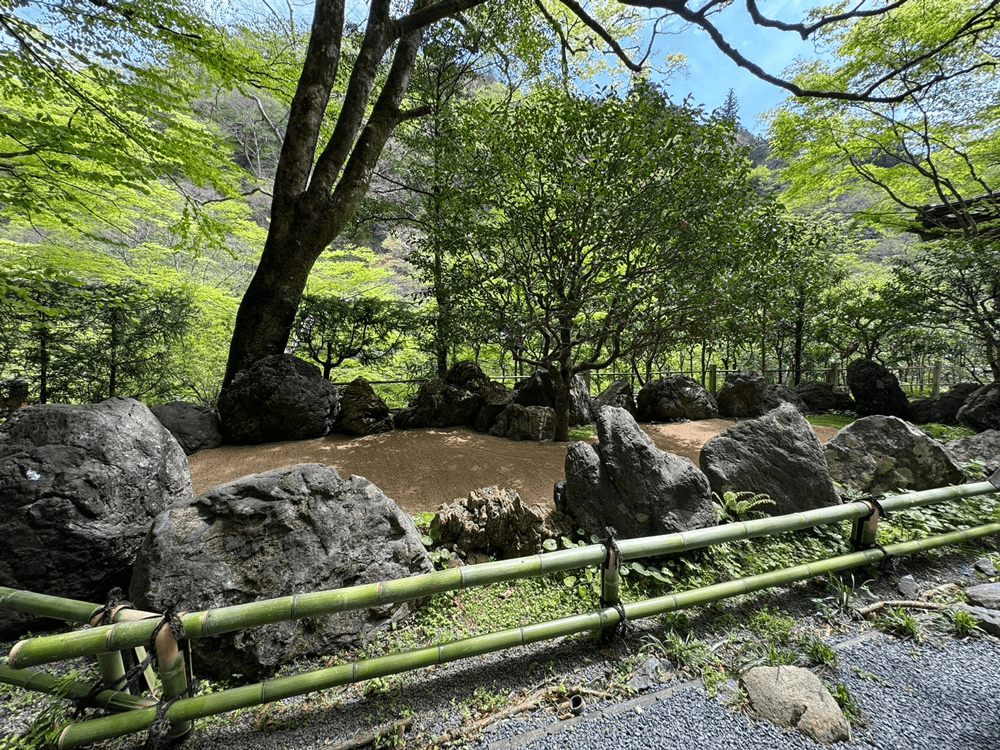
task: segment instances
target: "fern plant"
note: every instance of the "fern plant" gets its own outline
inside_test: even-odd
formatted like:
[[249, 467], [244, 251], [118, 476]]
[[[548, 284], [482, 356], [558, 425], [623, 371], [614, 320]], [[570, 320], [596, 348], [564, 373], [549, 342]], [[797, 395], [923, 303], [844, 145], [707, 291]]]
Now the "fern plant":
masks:
[[728, 523], [739, 522], [757, 518], [766, 517], [765, 513], [753, 509], [765, 504], [775, 504], [768, 495], [761, 493], [754, 494], [748, 491], [735, 492], [727, 491], [720, 497], [717, 493], [713, 493], [713, 500], [712, 505], [717, 517], [717, 523]]

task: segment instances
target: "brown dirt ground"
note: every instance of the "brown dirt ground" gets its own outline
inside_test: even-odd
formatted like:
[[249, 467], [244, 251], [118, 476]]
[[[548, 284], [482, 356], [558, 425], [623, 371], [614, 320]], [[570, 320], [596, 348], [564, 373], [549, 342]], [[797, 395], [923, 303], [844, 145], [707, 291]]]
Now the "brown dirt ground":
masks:
[[[568, 443], [511, 441], [463, 428], [439, 428], [401, 431], [356, 438], [336, 434], [313, 440], [246, 446], [225, 446], [188, 457], [195, 494], [250, 474], [294, 466], [301, 463], [322, 463], [336, 468], [343, 477], [363, 476], [378, 486], [406, 512], [436, 511], [441, 504], [467, 496], [471, 490], [492, 485], [516, 490], [525, 503], [551, 506], [553, 484], [564, 478], [564, 464]], [[701, 447], [712, 438], [735, 423], [727, 420], [715, 419], [691, 422], [641, 425], [660, 449], [683, 456], [698, 464]], [[813, 427], [823, 443], [833, 437], [838, 430], [827, 427]]]

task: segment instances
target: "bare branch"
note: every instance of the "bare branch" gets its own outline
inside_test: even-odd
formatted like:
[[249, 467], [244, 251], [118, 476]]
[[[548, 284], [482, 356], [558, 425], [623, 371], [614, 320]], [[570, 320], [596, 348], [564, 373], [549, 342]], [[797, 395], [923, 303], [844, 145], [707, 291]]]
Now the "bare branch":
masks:
[[560, 0], [560, 2], [568, 8], [609, 46], [620, 60], [633, 72], [640, 72], [643, 68], [631, 60], [622, 47], [600, 23], [586, 12], [584, 8], [574, 0]]

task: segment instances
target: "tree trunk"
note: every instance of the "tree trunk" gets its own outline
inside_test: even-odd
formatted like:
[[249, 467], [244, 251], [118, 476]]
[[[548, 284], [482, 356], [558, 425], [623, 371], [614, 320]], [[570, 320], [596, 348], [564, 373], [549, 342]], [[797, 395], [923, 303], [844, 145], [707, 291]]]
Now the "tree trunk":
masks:
[[555, 416], [555, 429], [554, 440], [558, 442], [564, 442], [568, 441], [569, 420], [570, 404], [571, 406], [570, 386], [572, 379], [572, 371], [568, 367], [562, 366], [552, 373], [556, 391]]

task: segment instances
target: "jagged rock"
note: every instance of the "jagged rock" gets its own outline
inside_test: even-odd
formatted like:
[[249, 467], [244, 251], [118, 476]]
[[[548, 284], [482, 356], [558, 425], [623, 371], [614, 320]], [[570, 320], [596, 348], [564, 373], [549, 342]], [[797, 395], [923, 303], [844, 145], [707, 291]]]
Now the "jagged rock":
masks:
[[882, 365], [866, 359], [858, 359], [849, 364], [847, 370], [847, 382], [856, 405], [856, 412], [861, 417], [879, 415], [895, 416], [905, 420], [910, 420], [910, 409], [908, 400], [895, 375]]
[[361, 436], [388, 432], [393, 430], [393, 419], [388, 407], [385, 403], [374, 391], [366, 379], [359, 377], [344, 387], [340, 394], [340, 413], [334, 425], [334, 430], [351, 435]]
[[988, 475], [1000, 468], [1000, 430], [994, 429], [985, 431], [973, 436], [952, 441], [943, 445], [949, 454], [960, 464], [976, 463], [980, 465]]
[[460, 362], [453, 366], [443, 379], [434, 379], [423, 384], [415, 400], [394, 419], [397, 428], [472, 426], [481, 431], [488, 429], [513, 397], [513, 393], [501, 385], [490, 381], [474, 362]]
[[432, 523], [432, 529], [437, 531], [439, 544], [453, 544], [463, 553], [482, 552], [503, 559], [532, 555], [542, 551], [542, 543], [547, 539], [555, 539], [572, 531], [571, 523], [562, 513], [546, 511], [541, 505], [526, 506], [515, 491], [492, 486], [472, 491], [468, 497], [440, 507]]
[[395, 417], [395, 425], [400, 428], [444, 427], [467, 425], [471, 422], [479, 404], [479, 397], [474, 393], [452, 385], [441, 379], [432, 379], [422, 385], [415, 400], [404, 410]]
[[966, 588], [965, 593], [968, 598], [969, 604], [976, 606], [994, 610], [1000, 610], [1000, 583], [985, 583]]
[[808, 411], [816, 413], [854, 411], [856, 407], [854, 400], [847, 394], [834, 388], [832, 384], [822, 382], [804, 381], [794, 387], [796, 393], [805, 403]]
[[673, 376], [667, 378], [648, 382], [641, 389], [637, 399], [638, 419], [643, 422], [710, 419], [719, 417], [718, 405], [715, 399], [709, 392], [693, 379], [681, 376]]
[[841, 430], [825, 445], [825, 454], [830, 473], [834, 481], [846, 487], [860, 492], [877, 494], [905, 489], [919, 491], [963, 482], [962, 470], [943, 446], [912, 425], [897, 417], [877, 415], [859, 419]]
[[[556, 389], [553, 377], [548, 371], [538, 370], [531, 376], [519, 382], [514, 390], [513, 403], [523, 406], [538, 406], [556, 408]], [[569, 426], [590, 425], [593, 421], [594, 408], [586, 382], [581, 375], [576, 375], [571, 379], [569, 422]]]
[[151, 408], [152, 412], [161, 423], [173, 436], [188, 456], [201, 450], [213, 449], [220, 446], [223, 440], [219, 418], [213, 410], [194, 404], [178, 401]]
[[771, 411], [786, 403], [792, 406], [803, 413], [809, 410], [804, 400], [792, 389], [782, 384], [768, 385], [765, 390], [763, 402], [763, 413]]
[[910, 402], [911, 419], [914, 424], [924, 424], [933, 423], [953, 425], [959, 424], [957, 416], [959, 411], [969, 396], [981, 387], [977, 384], [961, 383], [952, 386], [949, 391], [938, 396], [922, 399], [917, 399]]
[[907, 599], [911, 600], [915, 598], [918, 592], [918, 586], [915, 579], [912, 575], [906, 575], [901, 577], [897, 587], [902, 595]]
[[713, 491], [721, 496], [726, 492], [747, 492], [767, 494], [775, 504], [762, 504], [755, 509], [773, 516], [839, 504], [840, 500], [828, 473], [822, 445], [805, 418], [792, 405], [784, 405], [758, 419], [746, 421], [732, 427], [710, 440], [701, 450], [700, 467], [709, 480]]
[[[94, 405], [38, 405], [19, 410], [0, 429], [0, 535], [4, 546], [0, 561], [0, 585], [79, 600], [103, 602], [112, 586], [127, 586], [134, 557], [154, 517], [166, 507], [193, 498], [187, 460], [179, 444], [144, 405], [132, 399], [113, 398]], [[13, 634], [38, 618], [0, 610], [0, 632]]]
[[512, 403], [506, 407], [490, 430], [491, 435], [512, 440], [526, 440], [541, 441], [554, 439], [555, 433], [555, 413], [553, 408], [538, 406], [531, 406], [527, 407]]
[[996, 566], [989, 558], [984, 557], [976, 560], [973, 565], [974, 569], [979, 572], [988, 577], [994, 577], [1000, 575], [1000, 571]]
[[[169, 603], [191, 612], [316, 591], [336, 589], [430, 572], [433, 568], [413, 520], [375, 486], [361, 476], [343, 480], [335, 469], [321, 464], [303, 464], [296, 467], [254, 475], [214, 488], [196, 499], [163, 512], [156, 519], [138, 554], [130, 594], [131, 601], [141, 608], [161, 613]], [[302, 657], [326, 654], [359, 642], [405, 617], [414, 606], [406, 602], [247, 629], [241, 632], [193, 641], [198, 673], [215, 679], [231, 679], [235, 672], [252, 681], [270, 675], [280, 665]]]
[[960, 603], [950, 605], [948, 609], [952, 611], [958, 610], [966, 612], [972, 616], [976, 621], [976, 625], [985, 632], [995, 637], [1000, 637], [1000, 611]]
[[660, 451], [625, 409], [606, 406], [600, 409], [597, 416], [598, 445], [576, 442], [568, 449], [566, 461], [566, 484], [555, 495], [557, 509], [567, 513], [587, 532], [604, 536], [606, 526], [612, 526], [624, 538], [670, 533], [715, 524], [715, 516], [711, 504], [711, 491], [706, 478], [688, 459]]
[[638, 413], [634, 391], [630, 382], [626, 380], [613, 381], [600, 395], [595, 398], [593, 404], [595, 412], [604, 406], [613, 406], [626, 409], [635, 419]]
[[750, 417], [760, 417], [764, 412], [763, 405], [767, 386], [762, 375], [756, 372], [748, 371], [739, 371], [726, 374], [725, 383], [716, 395], [716, 399], [720, 416], [739, 419]]
[[482, 371], [476, 363], [469, 361], [462, 361], [453, 366], [446, 375], [445, 381], [454, 386], [468, 391], [478, 396], [479, 400], [469, 424], [480, 432], [488, 432], [493, 426], [499, 416], [514, 399], [514, 391], [489, 379]]
[[979, 432], [994, 429], [1000, 429], [1000, 383], [994, 383], [978, 389], [969, 395], [957, 415], [957, 421]]
[[838, 704], [817, 676], [807, 669], [791, 666], [769, 667], [762, 666], [752, 668], [740, 678], [755, 713], [777, 726], [794, 728], [816, 742], [827, 745], [850, 739], [849, 725]]
[[222, 390], [218, 400], [218, 407], [225, 437], [230, 443], [249, 444], [310, 439], [327, 435], [340, 412], [336, 387], [323, 378], [319, 368], [293, 356], [281, 354], [265, 357], [238, 375], [230, 385]]

